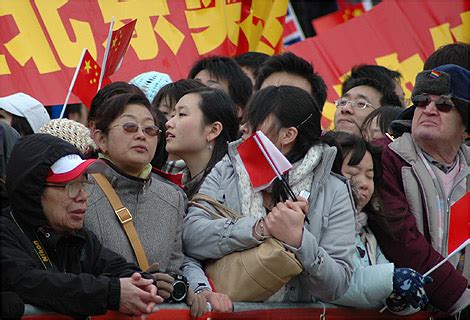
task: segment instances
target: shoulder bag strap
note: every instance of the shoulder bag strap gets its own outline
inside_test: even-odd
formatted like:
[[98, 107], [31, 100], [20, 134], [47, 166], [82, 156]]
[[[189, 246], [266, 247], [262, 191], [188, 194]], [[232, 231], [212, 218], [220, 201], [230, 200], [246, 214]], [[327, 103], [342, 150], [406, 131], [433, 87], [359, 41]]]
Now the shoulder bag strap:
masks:
[[[241, 215], [229, 208], [220, 203], [214, 198], [207, 195], [200, 193], [196, 193], [192, 198], [189, 204], [195, 206], [204, 210], [211, 215], [213, 219], [224, 218], [234, 219], [235, 220], [241, 218]], [[214, 210], [211, 209], [199, 203], [200, 201], [206, 202], [212, 206]]]
[[148, 261], [146, 256], [141, 242], [134, 225], [132, 221], [132, 216], [129, 210], [123, 204], [115, 191], [109, 182], [106, 177], [99, 173], [91, 174], [105, 194], [122, 226], [127, 236], [135, 254], [138, 262], [139, 267], [144, 271], [148, 269], [149, 265]]

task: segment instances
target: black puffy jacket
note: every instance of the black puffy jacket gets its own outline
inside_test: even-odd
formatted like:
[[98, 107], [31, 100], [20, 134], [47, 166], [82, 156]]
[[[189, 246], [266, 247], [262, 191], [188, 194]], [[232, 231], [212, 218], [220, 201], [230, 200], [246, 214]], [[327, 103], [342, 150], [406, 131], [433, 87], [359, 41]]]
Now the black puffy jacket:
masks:
[[[74, 146], [58, 138], [45, 134], [34, 134], [20, 139], [12, 152], [8, 167], [6, 184], [11, 205], [11, 210], [5, 212], [0, 219], [1, 266], [2, 276], [2, 291], [12, 291], [18, 294], [24, 302], [75, 317], [81, 317], [105, 313], [108, 309], [119, 310], [120, 288], [119, 277], [127, 277], [140, 269], [134, 264], [127, 263], [125, 259], [116, 253], [104, 247], [93, 233], [85, 229], [76, 232], [58, 233], [49, 228], [41, 207], [41, 196], [44, 190], [44, 183], [48, 170], [55, 161], [68, 154], [81, 154]], [[43, 245], [53, 265], [46, 268], [41, 261], [26, 230], [32, 230]]]

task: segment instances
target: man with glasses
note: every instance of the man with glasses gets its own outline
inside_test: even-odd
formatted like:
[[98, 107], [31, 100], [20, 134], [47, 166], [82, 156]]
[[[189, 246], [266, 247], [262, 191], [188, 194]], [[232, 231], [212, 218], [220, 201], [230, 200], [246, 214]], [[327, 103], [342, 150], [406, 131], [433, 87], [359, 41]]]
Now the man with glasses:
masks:
[[365, 119], [373, 110], [385, 105], [396, 106], [402, 106], [398, 97], [391, 89], [387, 88], [377, 80], [368, 78], [360, 78], [349, 81], [343, 89], [344, 94], [335, 102], [336, 108], [334, 119], [335, 131], [341, 131], [350, 133], [361, 137], [361, 128]]
[[2, 292], [11, 292], [27, 303], [73, 317], [83, 317], [105, 313], [108, 310], [118, 310], [126, 314], [137, 315], [151, 313], [156, 303], [162, 303], [163, 299], [157, 295], [157, 289], [150, 274], [143, 273], [135, 264], [129, 263], [120, 255], [104, 247], [93, 233], [82, 228], [87, 209], [88, 191], [92, 182], [87, 179], [86, 173], [101, 171], [104, 164], [99, 160], [82, 160], [77, 149], [67, 142], [48, 134], [35, 134], [20, 139], [13, 149], [7, 169], [6, 185], [12, 209], [5, 211], [0, 219], [1, 247]]
[[[463, 218], [467, 226], [456, 226], [451, 223], [457, 216], [455, 211], [451, 211], [450, 207], [470, 191], [470, 148], [463, 143], [469, 123], [470, 93], [470, 71], [456, 65], [449, 64], [418, 73], [412, 95], [413, 106], [403, 112], [412, 118], [411, 133], [405, 133], [399, 138], [384, 147], [382, 159], [384, 168], [382, 196], [384, 211], [388, 216], [395, 235], [391, 237], [377, 227], [372, 220], [369, 224], [374, 232], [385, 255], [399, 267], [410, 267], [423, 274], [428, 271], [447, 256], [456, 248], [452, 244], [449, 248], [449, 233], [464, 240], [468, 239], [468, 215]], [[470, 278], [470, 249], [468, 246], [430, 274], [434, 281], [426, 285], [425, 289], [432, 305], [451, 315], [456, 314], [470, 305], [470, 290], [467, 283]], [[467, 318], [467, 314], [462, 313], [460, 318]]]

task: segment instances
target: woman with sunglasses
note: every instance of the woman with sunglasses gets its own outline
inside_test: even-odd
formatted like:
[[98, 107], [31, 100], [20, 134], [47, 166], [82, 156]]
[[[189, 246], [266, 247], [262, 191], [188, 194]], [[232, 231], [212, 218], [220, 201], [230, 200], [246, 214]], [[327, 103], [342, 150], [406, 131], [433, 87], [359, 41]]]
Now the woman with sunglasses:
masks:
[[[354, 222], [352, 202], [345, 181], [330, 173], [336, 153], [335, 149], [320, 143], [320, 108], [311, 95], [299, 88], [288, 86], [271, 86], [257, 92], [247, 105], [246, 122], [242, 129], [244, 140], [257, 130], [263, 132], [294, 166], [284, 177], [297, 197], [305, 191], [311, 195], [300, 201], [290, 200], [280, 181], [274, 181], [268, 189], [254, 192], [248, 175], [239, 159], [237, 148], [243, 141], [239, 140], [229, 144], [228, 153], [213, 169], [200, 188], [199, 193], [209, 196], [240, 214], [242, 218], [235, 220], [222, 218], [214, 220], [202, 209], [196, 206], [191, 206], [185, 219], [183, 236], [185, 253], [200, 260], [219, 259], [226, 255], [256, 247], [269, 237], [273, 237], [282, 242], [287, 250], [293, 252], [303, 267], [302, 273], [292, 279], [283, 287], [269, 298], [269, 302], [290, 301], [315, 301], [319, 299], [337, 299], [347, 290], [352, 272], [352, 257], [354, 249]], [[304, 223], [306, 215], [310, 223]]]
[[[96, 128], [94, 135], [100, 153], [99, 157], [110, 166], [102, 173], [109, 182], [124, 205], [132, 215], [132, 220], [149, 263], [158, 263], [158, 272], [154, 274], [158, 284], [159, 294], [166, 299], [170, 297], [173, 290], [172, 283], [174, 279], [166, 273], [179, 273], [183, 261], [182, 244], [182, 220], [185, 208], [185, 202], [182, 194], [173, 186], [152, 175], [152, 167], [150, 163], [154, 155], [160, 130], [155, 124], [156, 119], [150, 108], [150, 104], [144, 94], [125, 93], [116, 95], [104, 101], [103, 106], [98, 109], [94, 119]], [[136, 256], [130, 242], [107, 197], [99, 187], [95, 186], [89, 201], [88, 216], [84, 224], [95, 233], [105, 246], [122, 255], [129, 261], [137, 262]], [[192, 307], [191, 311], [193, 315], [201, 315], [206, 307], [205, 298], [197, 297], [190, 291], [186, 301]]]

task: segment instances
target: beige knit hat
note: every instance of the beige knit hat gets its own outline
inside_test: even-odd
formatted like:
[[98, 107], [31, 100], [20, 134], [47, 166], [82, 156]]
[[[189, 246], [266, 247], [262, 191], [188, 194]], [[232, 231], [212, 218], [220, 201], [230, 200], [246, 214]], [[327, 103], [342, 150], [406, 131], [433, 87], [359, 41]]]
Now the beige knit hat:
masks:
[[64, 118], [62, 119], [55, 119], [50, 121], [40, 128], [39, 133], [46, 133], [55, 136], [72, 144], [83, 154], [91, 153], [92, 151], [97, 150], [97, 146], [91, 138], [89, 129], [82, 124], [78, 122]]

